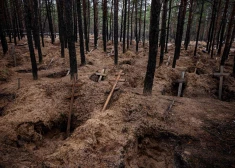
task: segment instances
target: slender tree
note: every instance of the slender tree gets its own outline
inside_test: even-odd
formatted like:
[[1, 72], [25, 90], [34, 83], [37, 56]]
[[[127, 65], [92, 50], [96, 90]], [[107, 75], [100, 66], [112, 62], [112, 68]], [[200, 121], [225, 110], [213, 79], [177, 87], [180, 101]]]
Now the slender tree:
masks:
[[128, 19], [127, 26], [127, 50], [129, 49], [129, 45], [130, 41], [129, 43], [130, 39], [129, 31], [130, 29], [130, 0], [128, 0], [128, 14], [127, 21]]
[[204, 9], [204, 0], [202, 0], [202, 4], [201, 9], [199, 23], [197, 32], [196, 43], [194, 52], [194, 56], [196, 56], [197, 48], [198, 44], [199, 36], [201, 25], [202, 16]]
[[226, 60], [228, 57], [230, 50], [230, 42], [231, 40], [233, 27], [235, 22], [235, 17], [234, 19], [235, 13], [235, 2], [234, 2], [232, 7], [232, 11], [230, 17], [228, 25], [226, 38], [225, 45], [225, 46], [221, 60], [221, 63], [219, 64], [224, 65]]
[[114, 61], [115, 65], [119, 64], [118, 63], [118, 0], [114, 0], [114, 55], [115, 53], [114, 58], [115, 58]]
[[3, 53], [6, 54], [8, 50], [8, 46], [5, 34], [4, 30], [3, 32], [2, 23], [1, 25], [2, 22], [0, 18], [0, 31], [1, 43], [2, 45]]
[[190, 5], [189, 12], [188, 21], [186, 33], [185, 42], [184, 41], [185, 50], [189, 49], [188, 48], [188, 46], [190, 42], [191, 28], [193, 17], [193, 1], [195, 0], [190, 0]]
[[126, 38], [126, 22], [127, 8], [127, 0], [123, 0], [124, 6], [124, 17], [123, 24], [124, 22], [123, 27], [123, 53], [125, 53], [126, 45], [125, 46]]
[[81, 1], [79, 0], [77, 0], [77, 9], [78, 19], [79, 33], [80, 49], [81, 60], [81, 64], [83, 65], [87, 64], [86, 63], [84, 48], [84, 44], [83, 31], [82, 18], [81, 5]]
[[103, 45], [103, 49], [105, 53], [106, 51], [106, 44], [107, 36], [106, 38], [107, 28], [107, 0], [103, 0], [103, 27], [102, 31]]
[[88, 26], [87, 21], [87, 12], [86, 5], [87, 7], [86, 0], [83, 0], [83, 15], [84, 29], [85, 40], [86, 52], [89, 52], [89, 40], [88, 29], [87, 24]]
[[42, 19], [41, 16], [42, 16], [41, 12], [42, 14], [41, 9], [41, 0], [39, 0], [39, 20], [40, 32], [42, 44], [42, 47], [44, 47], [44, 35], [42, 23]]
[[122, 40], [122, 38], [123, 34], [122, 36], [123, 32], [123, 23], [124, 9], [124, 4], [125, 0], [123, 0], [123, 4], [121, 16], [121, 22], [120, 35], [120, 43]]
[[168, 0], [164, 0], [163, 5], [162, 21], [161, 28], [160, 44], [161, 47], [160, 52], [160, 60], [159, 64], [160, 66], [163, 62], [164, 55], [166, 36], [166, 24], [167, 12], [167, 8]]
[[187, 0], [181, 0], [181, 4], [180, 4], [178, 16], [177, 29], [175, 43], [175, 50], [174, 57], [173, 61], [172, 68], [175, 68], [176, 64], [176, 60], [179, 59], [181, 47], [182, 38], [184, 25], [185, 16], [187, 3]]
[[94, 44], [95, 50], [97, 48], [98, 36], [98, 0], [93, 0], [93, 4], [94, 16]]
[[51, 41], [53, 45], [55, 40], [54, 31], [52, 19], [51, 10], [51, 4], [53, 3], [48, 0], [45, 0], [46, 4], [46, 8], [48, 19], [50, 32], [51, 34]]
[[31, 35], [32, 27], [32, 22], [31, 24], [32, 18], [32, 14], [30, 2], [32, 1], [29, 0], [24, 0], [24, 4], [25, 18], [25, 22], [27, 34], [28, 45], [30, 53], [30, 56], [32, 68], [33, 79], [36, 80], [38, 79], [37, 68], [36, 60], [33, 46], [32, 33]]
[[77, 41], [77, 37], [78, 39], [77, 32], [77, 26], [78, 28], [77, 22], [78, 18], [77, 20], [77, 3], [76, 5], [77, 1], [75, 0], [73, 0], [73, 18], [74, 22], [73, 20], [74, 30], [73, 28], [74, 32], [74, 39], [76, 43]]
[[172, 0], [170, 0], [169, 5], [168, 19], [167, 24], [167, 32], [166, 39], [165, 52], [166, 54], [168, 51], [168, 46], [169, 34], [170, 22], [171, 10]]
[[156, 66], [156, 59], [158, 48], [158, 43], [159, 25], [159, 20], [161, 7], [161, 3], [160, 0], [152, 0], [151, 5], [150, 27], [149, 38], [149, 56], [148, 60], [147, 71], [145, 76], [144, 85], [144, 89], [143, 91], [144, 95], [150, 95], [152, 92], [153, 83]]
[[38, 53], [39, 59], [39, 63], [42, 63], [42, 54], [40, 41], [39, 30], [39, 21], [38, 6], [38, 0], [33, 0], [34, 4], [34, 32], [35, 38], [34, 36], [37, 46]]
[[144, 13], [144, 24], [143, 37], [143, 47], [145, 47], [145, 38], [146, 24], [146, 12], [147, 4], [147, 0], [145, 0]]
[[136, 45], [136, 52], [138, 52], [138, 41], [139, 43], [138, 38], [138, 0], [135, 0], [135, 31]]
[[226, 26], [227, 18], [227, 12], [229, 4], [229, 0], [226, 0], [224, 9], [223, 14], [222, 20], [221, 23], [221, 28], [220, 37], [218, 49], [218, 54], [221, 54], [221, 50], [223, 45], [224, 35]]
[[135, 4], [133, 0], [132, 10], [131, 15], [131, 32], [130, 45], [132, 45], [133, 33], [133, 20], [134, 8]]
[[77, 78], [77, 63], [76, 54], [74, 38], [73, 28], [73, 24], [72, 9], [72, 0], [66, 0], [65, 3], [66, 19], [67, 29], [68, 45], [69, 53], [70, 65], [70, 69], [71, 79]]

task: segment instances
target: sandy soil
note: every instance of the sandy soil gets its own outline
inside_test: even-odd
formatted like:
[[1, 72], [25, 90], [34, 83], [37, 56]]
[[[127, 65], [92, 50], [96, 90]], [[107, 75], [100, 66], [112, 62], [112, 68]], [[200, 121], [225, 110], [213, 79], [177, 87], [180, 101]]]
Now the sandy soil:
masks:
[[[119, 48], [119, 66], [114, 66], [113, 56], [103, 52], [101, 41], [98, 48], [86, 54], [87, 65], [78, 67], [78, 80], [75, 86], [75, 98], [72, 112], [71, 135], [66, 138], [67, 117], [69, 110], [72, 87], [70, 77], [67, 73], [69, 69], [68, 50], [64, 58], [60, 58], [59, 40], [57, 39], [54, 45], [50, 44], [50, 39], [46, 39], [46, 45], [43, 49], [43, 63], [39, 65], [39, 79], [35, 81], [32, 78], [30, 60], [27, 45], [15, 46], [13, 51], [4, 57], [0, 52], [0, 167], [77, 167], [86, 168], [95, 167], [99, 168], [109, 167], [152, 168], [195, 167], [235, 167], [235, 78], [231, 75], [224, 78], [223, 93], [222, 101], [218, 100], [219, 77], [213, 77], [213, 73], [219, 70], [219, 57], [211, 59], [209, 55], [203, 52], [204, 42], [200, 43], [197, 58], [193, 57], [193, 41], [188, 51], [182, 50], [180, 58], [175, 69], [165, 65], [169, 55], [173, 59], [174, 45], [169, 44], [169, 50], [164, 59], [164, 64], [156, 69], [152, 96], [143, 96], [142, 91], [148, 56], [148, 43], [144, 49], [141, 43], [139, 53], [134, 52], [134, 45], [125, 54], [121, 54], [122, 46], [121, 42]], [[119, 82], [106, 111], [100, 112], [114, 83], [115, 75], [120, 69], [125, 73], [121, 78], [126, 82]], [[182, 97], [176, 97], [179, 85], [176, 81], [180, 78], [182, 71], [186, 71]], [[225, 72], [232, 73], [234, 50], [226, 63]], [[94, 72], [99, 72], [105, 67], [107, 75], [100, 83]], [[80, 66], [79, 47], [76, 43], [78, 64]], [[14, 60], [11, 53], [15, 53], [17, 66], [14, 68]], [[112, 44], [108, 43], [108, 52], [112, 51]], [[18, 78], [20, 78], [20, 87], [18, 90]], [[19, 44], [24, 44], [26, 40], [22, 40]], [[174, 105], [168, 110], [173, 101]], [[196, 64], [198, 68], [195, 72]]]

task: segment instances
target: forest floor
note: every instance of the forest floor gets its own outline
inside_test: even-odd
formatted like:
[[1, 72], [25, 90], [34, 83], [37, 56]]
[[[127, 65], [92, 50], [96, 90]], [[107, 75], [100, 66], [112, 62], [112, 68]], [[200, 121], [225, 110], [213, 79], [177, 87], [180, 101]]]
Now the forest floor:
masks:
[[[4, 56], [0, 52], [0, 167], [60, 167], [103, 168], [107, 167], [154, 168], [195, 167], [235, 167], [235, 78], [231, 75], [224, 77], [222, 101], [218, 99], [219, 77], [214, 77], [213, 73], [219, 70], [219, 58], [211, 59], [209, 55], [203, 52], [204, 42], [200, 43], [197, 57], [193, 57], [194, 43], [190, 45], [187, 52], [183, 48], [175, 70], [170, 67], [165, 65], [169, 55], [173, 61], [174, 45], [169, 44], [169, 52], [165, 55], [164, 64], [156, 69], [152, 96], [146, 96], [142, 95], [148, 56], [148, 44], [144, 49], [140, 43], [139, 53], [134, 52], [135, 44], [132, 45], [130, 50], [122, 54], [122, 43], [119, 47], [119, 66], [114, 66], [114, 57], [102, 51], [102, 44], [95, 50], [86, 54], [87, 65], [78, 67], [78, 80], [75, 86], [75, 98], [72, 112], [71, 135], [66, 139], [67, 116], [69, 111], [72, 86], [71, 78], [67, 73], [69, 69], [68, 51], [66, 50], [65, 58], [60, 58], [60, 46], [58, 38], [54, 45], [50, 44], [50, 39], [48, 38], [43, 49], [43, 63], [38, 65], [38, 80], [32, 80], [30, 57], [27, 45], [12, 46], [9, 55]], [[100, 112], [113, 85], [116, 73], [121, 70], [125, 73], [121, 77], [126, 82], [119, 82], [106, 111]], [[186, 71], [182, 97], [177, 97], [178, 87], [177, 79], [180, 79], [182, 71]], [[225, 72], [232, 73], [234, 50], [225, 65]], [[100, 71], [105, 67], [107, 75], [101, 82], [97, 82], [96, 72]], [[76, 43], [78, 65], [80, 65], [79, 47]], [[12, 53], [16, 56], [16, 66], [15, 68]], [[108, 51], [112, 51], [112, 45], [108, 43]], [[18, 90], [18, 78], [20, 78], [20, 87]], [[19, 42], [19, 44], [25, 44], [25, 40]], [[174, 105], [168, 110], [173, 101]], [[195, 73], [196, 64], [198, 68]]]

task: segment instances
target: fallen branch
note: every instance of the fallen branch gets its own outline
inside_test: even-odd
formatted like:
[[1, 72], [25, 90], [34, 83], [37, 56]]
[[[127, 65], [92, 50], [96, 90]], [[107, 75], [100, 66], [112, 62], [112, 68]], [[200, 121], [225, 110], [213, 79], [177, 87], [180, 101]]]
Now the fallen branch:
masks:
[[53, 57], [48, 65], [46, 69], [47, 70], [53, 61], [54, 59], [54, 57]]

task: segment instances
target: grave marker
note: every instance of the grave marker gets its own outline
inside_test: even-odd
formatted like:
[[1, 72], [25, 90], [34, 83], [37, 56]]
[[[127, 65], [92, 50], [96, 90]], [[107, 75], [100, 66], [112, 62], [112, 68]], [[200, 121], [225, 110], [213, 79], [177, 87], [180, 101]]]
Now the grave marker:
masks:
[[107, 74], [105, 74], [105, 69], [102, 69], [101, 73], [96, 73], [97, 76], [99, 76], [98, 82], [100, 82], [101, 81], [103, 77], [107, 76]]
[[219, 98], [221, 101], [222, 97], [222, 93], [223, 79], [224, 76], [228, 76], [229, 74], [230, 73], [225, 73], [223, 72], [224, 68], [224, 66], [221, 66], [220, 69], [220, 73], [216, 73], [212, 74], [215, 76], [219, 76], [220, 77], [219, 90]]
[[178, 78], [177, 83], [179, 83], [178, 91], [178, 95], [176, 96], [180, 97], [182, 90], [183, 83], [185, 82], [184, 75], [185, 75], [185, 71], [183, 71], [181, 75], [181, 79], [179, 79]]

